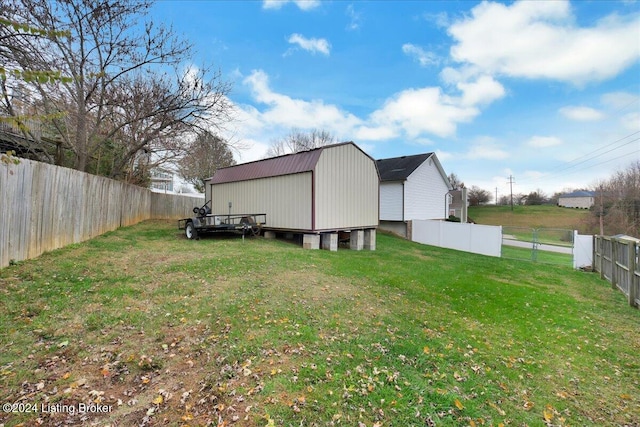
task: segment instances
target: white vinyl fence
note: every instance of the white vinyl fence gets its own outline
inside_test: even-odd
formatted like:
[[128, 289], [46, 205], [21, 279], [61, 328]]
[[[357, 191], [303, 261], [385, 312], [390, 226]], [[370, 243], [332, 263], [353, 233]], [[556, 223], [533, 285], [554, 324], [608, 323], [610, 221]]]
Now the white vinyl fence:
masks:
[[[496, 257], [501, 257], [503, 238], [501, 226], [492, 226], [451, 222], [434, 220], [412, 220], [411, 225], [411, 240], [419, 243]], [[575, 269], [592, 267], [593, 262], [593, 235], [581, 235], [574, 231], [573, 248], [573, 265]]]
[[502, 226], [493, 226], [432, 220], [413, 220], [411, 227], [411, 240], [420, 243], [468, 252], [497, 257], [501, 257], [502, 231]]
[[593, 235], [581, 235], [576, 231], [574, 231], [573, 265], [574, 269], [589, 268], [593, 266]]

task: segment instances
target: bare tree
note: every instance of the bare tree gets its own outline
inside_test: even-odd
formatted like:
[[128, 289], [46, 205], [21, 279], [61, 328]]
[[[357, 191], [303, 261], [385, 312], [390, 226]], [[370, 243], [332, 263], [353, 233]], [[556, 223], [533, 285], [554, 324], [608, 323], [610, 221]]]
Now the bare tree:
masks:
[[478, 206], [482, 204], [487, 203], [491, 198], [491, 193], [488, 191], [480, 188], [476, 186], [472, 186], [467, 193], [470, 206]]
[[626, 169], [614, 173], [610, 178], [595, 185], [593, 189], [595, 193], [593, 210], [590, 224], [602, 234], [617, 234], [622, 233], [631, 235], [635, 237], [640, 237], [640, 161], [634, 161]]
[[294, 127], [288, 135], [273, 142], [267, 152], [265, 157], [274, 157], [297, 152], [310, 150], [335, 143], [335, 137], [327, 131], [314, 129], [308, 132], [305, 132], [295, 128]]
[[187, 154], [178, 162], [179, 168], [179, 172], [183, 179], [192, 184], [198, 192], [204, 192], [204, 180], [212, 176], [219, 168], [231, 166], [236, 163], [233, 157], [233, 154], [224, 140], [208, 131], [203, 131], [187, 147]]
[[227, 97], [231, 85], [222, 81], [219, 73], [211, 73], [207, 66], [198, 70], [179, 71], [180, 64], [192, 56], [192, 46], [175, 35], [172, 30], [144, 19], [152, 3], [148, 0], [123, 0], [115, 2], [88, 0], [69, 0], [62, 2], [42, 2], [38, 0], [10, 0], [14, 11], [13, 19], [47, 29], [69, 31], [66, 39], [18, 37], [22, 50], [11, 58], [22, 68], [50, 69], [59, 70], [72, 79], [43, 83], [39, 81], [30, 82], [30, 87], [38, 92], [32, 107], [51, 117], [55, 130], [62, 143], [73, 154], [72, 167], [86, 171], [100, 167], [99, 157], [110, 156], [112, 169], [98, 172], [111, 176], [125, 177], [131, 174], [132, 165], [145, 158], [157, 163], [157, 156], [170, 158], [180, 154], [179, 136], [199, 129], [220, 127], [229, 117], [231, 105]]
[[464, 182], [462, 182], [456, 174], [452, 172], [448, 175], [448, 179], [450, 183], [454, 190], [458, 190], [465, 187]]

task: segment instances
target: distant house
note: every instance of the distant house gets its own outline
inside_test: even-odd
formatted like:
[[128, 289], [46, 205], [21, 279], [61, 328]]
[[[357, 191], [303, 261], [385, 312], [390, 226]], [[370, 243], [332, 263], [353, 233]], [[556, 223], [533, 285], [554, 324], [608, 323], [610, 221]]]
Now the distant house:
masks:
[[150, 181], [151, 179], [150, 187], [152, 191], [157, 192], [174, 193], [174, 173], [167, 169], [158, 167], [151, 170], [150, 175]]
[[449, 215], [450, 191], [452, 187], [435, 153], [425, 153], [416, 155], [376, 160], [380, 176], [380, 228], [391, 231], [406, 237], [407, 233], [407, 221], [417, 219], [446, 219]]
[[562, 207], [577, 208], [587, 209], [591, 208], [594, 204], [595, 196], [595, 192], [587, 191], [574, 191], [574, 192], [566, 194], [561, 195], [558, 200], [558, 206]]
[[454, 216], [461, 219], [463, 212], [463, 207], [469, 207], [468, 197], [463, 203], [463, 191], [459, 189], [457, 190], [453, 190], [450, 192], [451, 198], [449, 209], [449, 216]]

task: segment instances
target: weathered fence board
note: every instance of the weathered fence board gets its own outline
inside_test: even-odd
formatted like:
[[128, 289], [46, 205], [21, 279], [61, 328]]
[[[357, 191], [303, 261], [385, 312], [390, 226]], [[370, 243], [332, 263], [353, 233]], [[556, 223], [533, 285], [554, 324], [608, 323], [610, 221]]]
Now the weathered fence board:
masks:
[[639, 256], [640, 242], [621, 238], [616, 238], [605, 236], [595, 236], [594, 253], [594, 269], [600, 273], [601, 278], [605, 279], [611, 283], [612, 288], [620, 290], [627, 298], [630, 305], [636, 307], [640, 307], [640, 267]]
[[28, 160], [21, 159], [19, 164], [0, 164], [0, 268], [8, 266], [12, 260], [18, 261], [36, 257], [47, 251], [63, 247], [72, 243], [78, 243], [112, 230], [148, 219], [173, 219], [187, 217], [194, 206], [204, 204], [203, 198], [153, 193], [147, 189], [65, 168]]

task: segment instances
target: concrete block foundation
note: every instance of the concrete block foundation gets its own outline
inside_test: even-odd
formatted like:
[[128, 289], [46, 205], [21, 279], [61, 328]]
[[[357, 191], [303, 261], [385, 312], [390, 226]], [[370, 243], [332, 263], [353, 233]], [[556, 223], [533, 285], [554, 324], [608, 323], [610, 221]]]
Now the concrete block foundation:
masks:
[[322, 245], [322, 249], [327, 250], [333, 251], [337, 251], [338, 249], [338, 233], [324, 233], [326, 234], [322, 234], [321, 241]]
[[276, 237], [276, 233], [273, 231], [265, 231], [264, 234], [264, 238], [267, 239], [275, 239]]
[[362, 250], [364, 246], [364, 230], [352, 230], [350, 234], [350, 249], [353, 250]]
[[376, 229], [368, 229], [364, 231], [364, 249], [367, 250], [376, 250]]
[[306, 249], [319, 249], [320, 247], [320, 235], [316, 234], [304, 234], [303, 239], [303, 248]]

